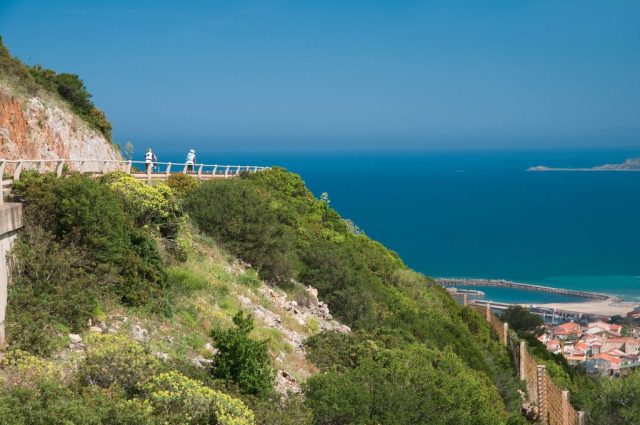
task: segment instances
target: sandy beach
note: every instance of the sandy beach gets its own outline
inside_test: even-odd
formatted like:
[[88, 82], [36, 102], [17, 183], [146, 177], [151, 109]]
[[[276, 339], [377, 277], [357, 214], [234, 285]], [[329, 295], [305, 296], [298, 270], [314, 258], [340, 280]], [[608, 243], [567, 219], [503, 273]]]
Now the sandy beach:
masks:
[[539, 307], [544, 307], [593, 314], [598, 314], [610, 316], [617, 315], [626, 316], [627, 313], [633, 310], [638, 304], [630, 302], [625, 302], [606, 300], [594, 300], [590, 301], [569, 303], [558, 303], [536, 304]]

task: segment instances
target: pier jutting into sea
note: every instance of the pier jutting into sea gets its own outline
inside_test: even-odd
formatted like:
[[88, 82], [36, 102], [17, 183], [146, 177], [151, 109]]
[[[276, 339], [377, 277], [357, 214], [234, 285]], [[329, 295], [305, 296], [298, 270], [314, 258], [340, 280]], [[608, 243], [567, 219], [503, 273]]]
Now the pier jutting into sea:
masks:
[[533, 284], [519, 283], [501, 279], [485, 279], [463, 278], [435, 278], [436, 283], [445, 286], [473, 286], [496, 287], [503, 287], [542, 292], [586, 298], [602, 300], [610, 300], [614, 301], [618, 298], [607, 294], [595, 292], [574, 290], [570, 289], [559, 288]]

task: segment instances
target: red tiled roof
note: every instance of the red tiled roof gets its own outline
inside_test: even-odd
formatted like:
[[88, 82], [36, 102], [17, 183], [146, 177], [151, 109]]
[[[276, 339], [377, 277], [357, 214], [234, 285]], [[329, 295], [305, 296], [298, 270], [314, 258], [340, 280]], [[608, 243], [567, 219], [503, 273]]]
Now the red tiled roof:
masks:
[[593, 357], [596, 358], [598, 358], [609, 362], [612, 363], [621, 363], [622, 360], [620, 358], [616, 357], [610, 355], [605, 353], [602, 353], [597, 356]]
[[582, 328], [577, 323], [573, 322], [569, 322], [565, 323], [556, 327], [555, 329], [558, 330], [578, 330], [578, 331]]

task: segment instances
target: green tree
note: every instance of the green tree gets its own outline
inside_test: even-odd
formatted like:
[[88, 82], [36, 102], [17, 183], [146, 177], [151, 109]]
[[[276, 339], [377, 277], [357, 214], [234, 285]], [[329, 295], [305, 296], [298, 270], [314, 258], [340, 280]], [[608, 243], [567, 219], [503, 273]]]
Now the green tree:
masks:
[[212, 372], [215, 377], [236, 383], [244, 394], [265, 394], [270, 391], [274, 376], [270, 363], [266, 341], [256, 341], [250, 338], [249, 333], [254, 329], [253, 320], [250, 314], [245, 315], [240, 311], [233, 317], [234, 328], [228, 329], [215, 329], [211, 334], [218, 351], [214, 358]]
[[511, 328], [518, 333], [529, 332], [533, 332], [537, 330], [537, 328], [543, 324], [543, 320], [540, 316], [530, 312], [528, 308], [517, 305], [513, 305], [503, 312], [500, 318], [503, 322], [507, 322]]

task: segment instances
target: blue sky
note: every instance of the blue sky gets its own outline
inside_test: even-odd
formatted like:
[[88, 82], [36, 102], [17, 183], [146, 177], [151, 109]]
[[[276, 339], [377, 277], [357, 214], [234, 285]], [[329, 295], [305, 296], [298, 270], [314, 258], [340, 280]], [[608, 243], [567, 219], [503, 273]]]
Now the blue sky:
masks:
[[0, 0], [0, 33], [13, 53], [24, 61], [80, 75], [114, 125], [115, 140], [140, 145], [180, 146], [185, 142], [231, 149], [366, 149], [519, 148], [640, 146], [640, 2], [634, 0], [436, 1], [275, 1], [175, 1], [153, 0], [79, 1], [63, 0], [33, 1]]

